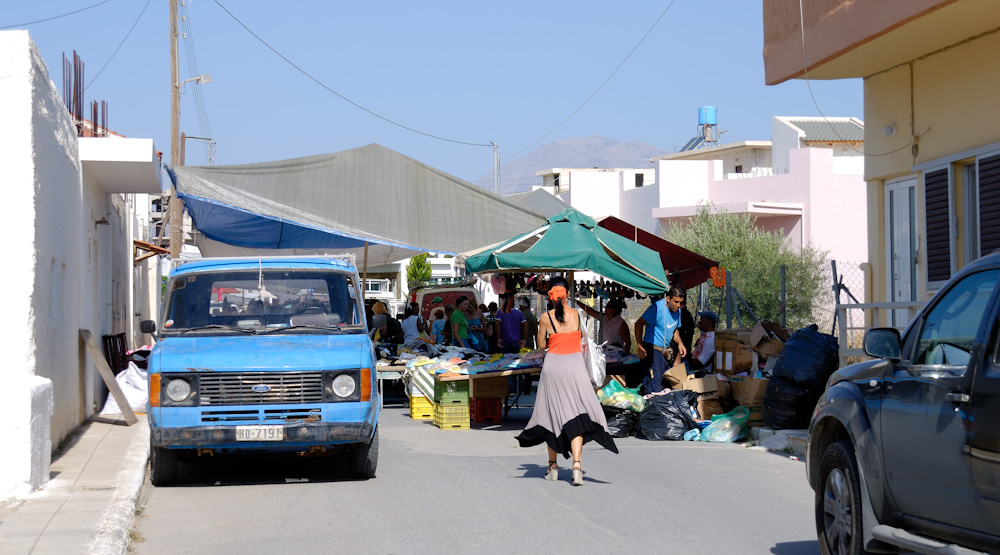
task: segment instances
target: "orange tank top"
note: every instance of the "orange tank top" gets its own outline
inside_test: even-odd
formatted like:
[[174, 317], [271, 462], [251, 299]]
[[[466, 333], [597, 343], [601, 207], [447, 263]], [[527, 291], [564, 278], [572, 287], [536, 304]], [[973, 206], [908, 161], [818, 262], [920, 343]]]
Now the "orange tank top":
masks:
[[[582, 352], [581, 344], [582, 332], [578, 329], [570, 332], [556, 332], [548, 335], [547, 341], [548, 345], [548, 352], [555, 354], [570, 354]], [[553, 328], [555, 328], [555, 322], [552, 318], [550, 313], [546, 313]]]

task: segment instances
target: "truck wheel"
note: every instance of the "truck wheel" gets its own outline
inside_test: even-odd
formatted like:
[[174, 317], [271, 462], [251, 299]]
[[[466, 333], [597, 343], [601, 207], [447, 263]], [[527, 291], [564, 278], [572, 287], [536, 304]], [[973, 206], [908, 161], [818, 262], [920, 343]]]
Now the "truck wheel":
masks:
[[862, 497], [859, 473], [853, 447], [849, 441], [839, 441], [830, 445], [823, 454], [820, 466], [819, 487], [816, 492], [815, 514], [819, 543], [823, 555], [867, 555], [864, 546], [864, 533], [861, 502]]
[[357, 444], [351, 448], [349, 465], [351, 474], [354, 478], [364, 479], [368, 479], [375, 476], [378, 459], [379, 444], [377, 427], [370, 442], [366, 444]]
[[150, 478], [153, 485], [158, 487], [171, 485], [175, 483], [177, 478], [178, 454], [176, 450], [159, 447], [151, 447], [150, 458]]

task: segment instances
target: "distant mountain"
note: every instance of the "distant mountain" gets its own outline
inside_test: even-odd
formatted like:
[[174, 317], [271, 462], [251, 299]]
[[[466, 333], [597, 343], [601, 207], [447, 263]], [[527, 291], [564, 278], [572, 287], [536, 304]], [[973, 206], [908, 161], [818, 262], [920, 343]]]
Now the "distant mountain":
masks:
[[[594, 135], [589, 137], [576, 137], [544, 144], [533, 151], [515, 160], [501, 165], [501, 194], [505, 195], [529, 191], [535, 186], [542, 186], [542, 179], [535, 175], [537, 171], [555, 168], [650, 168], [650, 158], [667, 154], [672, 151], [642, 143], [632, 142], [624, 143]], [[490, 171], [475, 183], [492, 191], [494, 187], [493, 171]]]

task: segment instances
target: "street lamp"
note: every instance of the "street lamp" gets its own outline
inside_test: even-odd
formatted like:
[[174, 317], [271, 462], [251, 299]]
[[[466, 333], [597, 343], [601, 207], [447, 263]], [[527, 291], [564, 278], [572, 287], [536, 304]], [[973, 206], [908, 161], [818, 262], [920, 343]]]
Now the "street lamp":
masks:
[[186, 83], [191, 82], [195, 82], [199, 84], [203, 84], [212, 82], [212, 77], [208, 74], [203, 74], [196, 77], [184, 80], [178, 83], [178, 88], [183, 87]]

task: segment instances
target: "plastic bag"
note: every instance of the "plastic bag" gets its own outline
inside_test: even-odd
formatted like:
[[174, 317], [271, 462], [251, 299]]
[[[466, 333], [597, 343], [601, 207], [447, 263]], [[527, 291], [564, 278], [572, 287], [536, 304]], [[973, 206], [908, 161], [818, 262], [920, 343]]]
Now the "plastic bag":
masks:
[[607, 385], [598, 391], [598, 397], [599, 401], [602, 405], [624, 409], [630, 409], [636, 412], [641, 412], [645, 406], [645, 401], [642, 396], [638, 394], [638, 388], [632, 389], [624, 388], [617, 380], [611, 380]]
[[701, 430], [697, 428], [685, 432], [683, 437], [684, 441], [700, 441]]
[[685, 432], [698, 427], [690, 413], [690, 406], [697, 400], [698, 392], [679, 390], [660, 395], [656, 395], [648, 399], [645, 407], [639, 415], [639, 426], [643, 438], [651, 440], [682, 440]]
[[621, 438], [628, 437], [636, 432], [639, 417], [636, 411], [608, 406], [604, 406], [603, 409], [607, 422], [608, 429], [610, 434], [613, 438]]
[[707, 442], [720, 442], [724, 443], [735, 442], [741, 435], [742, 429], [735, 419], [727, 416], [723, 416], [720, 418], [713, 420], [711, 424], [701, 432], [700, 440]]
[[803, 429], [808, 428], [813, 411], [822, 393], [823, 388], [813, 388], [790, 382], [784, 379], [775, 377], [768, 382], [763, 401], [762, 414], [765, 425], [773, 429]]
[[839, 362], [838, 354], [839, 348], [837, 337], [820, 333], [814, 324], [806, 328], [802, 328], [789, 337], [784, 348], [773, 367], [772, 376], [793, 383], [803, 385], [810, 388], [824, 388], [828, 378], [837, 369]]

